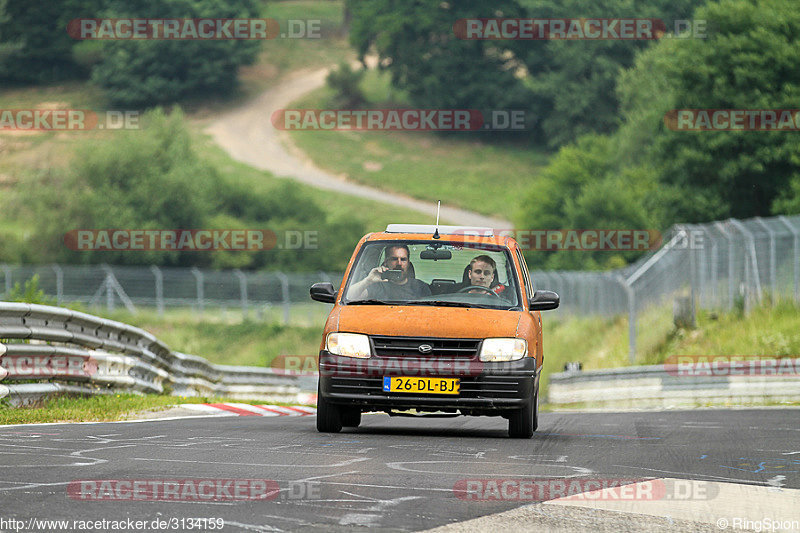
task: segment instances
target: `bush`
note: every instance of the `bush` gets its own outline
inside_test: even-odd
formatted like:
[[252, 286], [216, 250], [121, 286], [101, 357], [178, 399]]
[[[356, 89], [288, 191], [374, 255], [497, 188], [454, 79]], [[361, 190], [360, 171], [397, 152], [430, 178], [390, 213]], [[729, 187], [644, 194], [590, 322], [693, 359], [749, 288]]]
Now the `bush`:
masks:
[[334, 104], [340, 108], [349, 109], [355, 108], [359, 106], [365, 101], [365, 97], [359, 86], [364, 74], [365, 70], [353, 70], [347, 62], [342, 62], [337, 69], [331, 71], [326, 80], [328, 85], [335, 91]]
[[[103, 58], [92, 71], [92, 80], [105, 90], [111, 102], [120, 106], [150, 107], [161, 104], [177, 102], [196, 95], [227, 95], [236, 88], [239, 67], [253, 62], [260, 47], [259, 40], [121, 40], [117, 41], [103, 41]], [[111, 18], [141, 17], [150, 18], [249, 18], [259, 16], [255, 0], [163, 0], [154, 3], [147, 0], [110, 0], [105, 15]]]
[[[34, 235], [27, 247], [37, 252], [36, 262], [98, 263], [229, 268], [307, 270], [337, 270], [346, 267], [352, 245], [365, 233], [359, 222], [328, 220], [325, 211], [294, 182], [282, 179], [275, 187], [255, 187], [221, 174], [215, 166], [198, 155], [180, 110], [167, 114], [159, 108], [142, 116], [142, 130], [117, 132], [113, 137], [97, 141], [80, 148], [69, 173], [46, 172], [21, 194], [19, 211], [33, 221]], [[256, 251], [232, 251], [218, 250], [202, 253], [195, 251], [74, 251], [65, 246], [65, 232], [81, 229], [269, 229], [281, 237], [284, 231], [317, 231], [320, 249], [291, 248]]]
[[8, 295], [5, 296], [5, 301], [49, 305], [56, 305], [56, 300], [46, 296], [43, 290], [39, 288], [39, 277], [36, 273], [32, 278], [28, 280], [21, 286], [19, 282], [15, 283]]

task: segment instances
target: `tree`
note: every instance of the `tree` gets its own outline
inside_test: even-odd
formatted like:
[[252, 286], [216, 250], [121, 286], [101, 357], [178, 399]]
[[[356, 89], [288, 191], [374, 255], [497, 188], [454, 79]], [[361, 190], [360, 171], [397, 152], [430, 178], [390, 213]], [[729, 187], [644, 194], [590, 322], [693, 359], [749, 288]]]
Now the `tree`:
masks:
[[706, 39], [686, 39], [661, 42], [637, 58], [635, 67], [621, 77], [619, 88], [625, 120], [618, 135], [628, 164], [646, 163], [656, 167], [668, 221], [697, 222], [729, 217], [762, 216], [791, 209], [794, 188], [789, 186], [800, 178], [800, 141], [793, 132], [715, 131], [688, 132], [669, 130], [664, 123], [664, 114], [673, 109], [796, 109], [800, 91], [800, 74], [796, 67], [796, 59], [800, 54], [800, 15], [792, 0], [720, 0], [699, 9], [694, 17], [715, 22], [715, 28]]
[[81, 75], [87, 75], [74, 62], [71, 54], [72, 48], [77, 42], [70, 37], [66, 30], [68, 22], [74, 18], [98, 16], [103, 0], [17, 0], [10, 3], [5, 0], [0, 3], [0, 80], [17, 83], [50, 82]]
[[[524, 198], [523, 207], [516, 217], [517, 227], [533, 230], [645, 230], [658, 229], [661, 224], [654, 194], [657, 188], [652, 171], [645, 167], [616, 168], [617, 148], [614, 138], [598, 135], [588, 135], [579, 139], [577, 143], [563, 147], [535, 182]], [[534, 250], [525, 254], [532, 268], [570, 269], [595, 269], [619, 266], [638, 257], [642, 253], [636, 251], [578, 250], [548, 251]]]
[[[243, 181], [240, 176], [222, 173], [193, 146], [191, 134], [179, 109], [167, 114], [156, 108], [142, 117], [142, 128], [137, 131], [122, 131], [79, 148], [68, 172], [47, 171], [23, 191], [17, 207], [21, 218], [32, 220], [34, 237], [26, 243], [33, 262], [99, 263], [227, 268], [306, 270], [340, 270], [346, 267], [353, 246], [364, 233], [363, 223], [349, 219], [329, 218], [323, 208], [296, 183], [286, 179], [273, 186]], [[285, 232], [317, 231], [318, 249], [294, 246], [254, 251], [233, 250], [183, 251], [141, 250], [137, 251], [103, 250], [75, 251], [66, 246], [65, 232], [91, 230], [126, 230], [256, 229], [273, 231], [283, 244]]]
[[[649, 46], [654, 41], [648, 40], [550, 40], [546, 41], [516, 41], [512, 50], [526, 65], [536, 113], [540, 118], [541, 128], [547, 144], [552, 147], [559, 147], [587, 133], [612, 133], [619, 125], [619, 102], [615, 94], [615, 87], [620, 70], [632, 66], [635, 54]], [[675, 19], [688, 19], [694, 7], [699, 3], [695, 0], [599, 0], [588, 2], [581, 0], [526, 0], [525, 5], [529, 18], [648, 18], [662, 19], [667, 28], [674, 28]]]
[[[114, 40], [103, 42], [102, 60], [93, 69], [92, 80], [105, 89], [112, 103], [127, 106], [146, 107], [175, 102], [197, 95], [216, 95], [230, 93], [237, 85], [238, 67], [253, 62], [261, 43], [256, 40]], [[104, 15], [111, 18], [143, 17], [150, 18], [247, 18], [259, 16], [255, 0], [158, 0], [110, 0]]]
[[[616, 85], [621, 105], [622, 126], [612, 135], [588, 136], [562, 148], [529, 191], [517, 219], [524, 228], [601, 228], [606, 227], [664, 229], [677, 222], [701, 222], [730, 217], [747, 217], [800, 212], [800, 143], [794, 131], [674, 131], [665, 126], [665, 115], [675, 109], [796, 109], [800, 90], [800, 75], [794, 66], [800, 50], [800, 13], [793, 9], [793, 0], [720, 0], [699, 9], [692, 18], [715, 21], [707, 39], [665, 39], [637, 55], [632, 69], [622, 72]], [[599, 254], [529, 253], [531, 263], [552, 268], [591, 268], [610, 265]], [[631, 260], [632, 254], [619, 257]]]
[[[486, 3], [478, 0], [443, 2], [439, 0], [424, 0], [413, 2], [402, 0], [347, 0], [346, 6], [352, 18], [350, 40], [362, 58], [372, 51], [378, 54], [380, 67], [391, 72], [393, 86], [407, 91], [413, 105], [426, 108], [469, 109], [529, 109], [528, 93], [517, 73], [520, 64], [508, 53], [508, 43], [501, 41], [462, 40], [456, 37], [453, 26], [457, 19], [486, 16]], [[523, 11], [515, 0], [500, 0], [491, 4], [491, 16], [520, 17]]]

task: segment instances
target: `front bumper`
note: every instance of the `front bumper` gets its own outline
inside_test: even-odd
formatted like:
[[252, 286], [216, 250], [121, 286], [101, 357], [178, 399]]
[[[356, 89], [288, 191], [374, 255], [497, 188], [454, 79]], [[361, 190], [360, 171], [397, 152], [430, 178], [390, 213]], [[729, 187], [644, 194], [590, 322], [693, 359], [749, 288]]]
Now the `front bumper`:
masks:
[[[476, 360], [461, 360], [437, 358], [433, 361], [429, 359], [403, 357], [375, 357], [365, 360], [341, 357], [322, 351], [320, 355], [319, 395], [330, 403], [383, 411], [415, 409], [421, 411], [459, 411], [463, 414], [484, 415], [500, 415], [522, 407], [531, 400], [538, 389], [540, 370], [536, 368], [536, 359], [528, 357], [508, 363], [482, 363]], [[456, 395], [385, 392], [383, 386], [383, 376], [443, 377], [459, 378], [461, 391]]]

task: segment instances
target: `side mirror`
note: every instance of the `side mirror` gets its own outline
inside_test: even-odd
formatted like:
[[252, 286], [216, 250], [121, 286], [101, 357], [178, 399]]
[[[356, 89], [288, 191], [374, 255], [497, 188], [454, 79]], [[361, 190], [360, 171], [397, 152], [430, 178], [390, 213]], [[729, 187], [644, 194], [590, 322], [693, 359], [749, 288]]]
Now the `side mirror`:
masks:
[[328, 282], [324, 282], [320, 283], [316, 283], [310, 287], [310, 296], [312, 300], [328, 303], [334, 303], [336, 296], [332, 283]]
[[534, 292], [533, 296], [529, 301], [530, 311], [539, 311], [550, 310], [558, 308], [560, 303], [560, 296], [555, 292], [547, 290], [539, 290]]

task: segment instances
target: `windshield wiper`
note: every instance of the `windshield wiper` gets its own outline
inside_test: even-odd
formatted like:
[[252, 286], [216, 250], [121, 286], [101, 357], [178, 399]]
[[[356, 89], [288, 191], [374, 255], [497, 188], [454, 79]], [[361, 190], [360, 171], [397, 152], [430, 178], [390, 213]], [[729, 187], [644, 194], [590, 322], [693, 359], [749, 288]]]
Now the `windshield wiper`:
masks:
[[435, 301], [429, 301], [413, 301], [405, 302], [406, 305], [425, 305], [432, 306], [455, 307], [475, 308], [490, 309], [494, 308], [494, 307], [478, 304], [470, 304], [461, 302], [445, 301], [433, 300]]
[[403, 302], [393, 301], [386, 301], [375, 299], [364, 299], [362, 300], [356, 300], [348, 301], [347, 304], [353, 304], [374, 305], [394, 305]]

